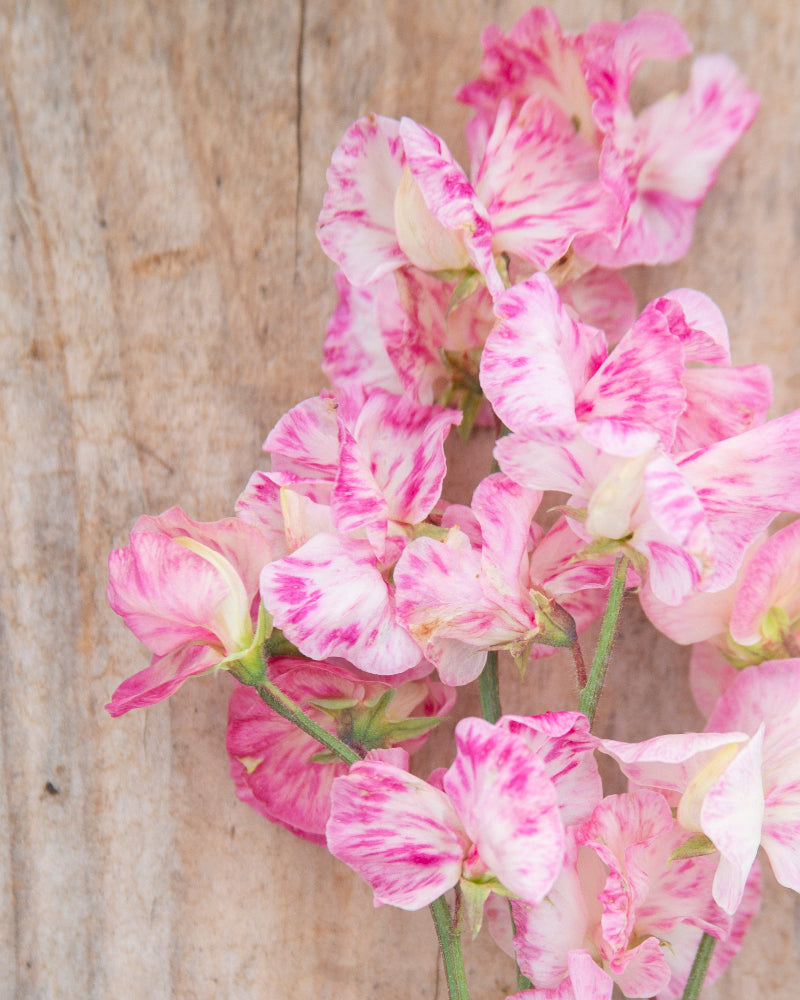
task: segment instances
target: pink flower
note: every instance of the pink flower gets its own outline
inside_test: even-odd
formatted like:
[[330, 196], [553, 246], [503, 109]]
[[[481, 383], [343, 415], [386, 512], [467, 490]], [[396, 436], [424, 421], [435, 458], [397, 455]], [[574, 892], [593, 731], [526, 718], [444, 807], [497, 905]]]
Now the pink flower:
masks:
[[[516, 928], [515, 949], [520, 967], [541, 989], [530, 994], [532, 1000], [608, 997], [615, 982], [625, 997], [657, 996], [661, 1000], [671, 1000], [681, 994], [703, 931], [721, 939], [710, 975], [716, 978], [739, 947], [745, 930], [757, 907], [760, 894], [757, 870], [749, 882], [745, 902], [734, 921], [710, 899], [714, 865], [709, 856], [669, 860], [685, 837], [661, 794], [641, 790], [631, 794], [607, 797], [596, 807], [590, 819], [569, 833], [565, 866], [545, 902], [533, 906], [520, 902], [512, 902]], [[588, 964], [590, 956], [597, 968], [594, 972]]]
[[454, 764], [443, 774], [441, 789], [410, 774], [394, 764], [369, 759], [351, 766], [349, 774], [334, 782], [331, 815], [326, 832], [330, 851], [359, 873], [374, 889], [376, 903], [388, 903], [410, 911], [426, 905], [459, 882], [479, 913], [490, 891], [502, 891], [531, 900], [542, 900], [554, 882], [563, 861], [564, 837], [555, 788], [538, 756], [530, 750], [523, 739], [479, 719], [461, 719], [456, 728], [457, 755]]
[[714, 898], [726, 912], [733, 913], [739, 905], [760, 843], [764, 847], [779, 883], [800, 892], [800, 663], [798, 659], [766, 662], [742, 671], [721, 697], [703, 734], [665, 735], [635, 745], [603, 740], [600, 748], [614, 757], [632, 782], [658, 788], [671, 795], [678, 806], [678, 819], [689, 834], [703, 834], [718, 853], [713, 888]]
[[[319, 843], [325, 843], [325, 826], [329, 817], [331, 785], [337, 776], [347, 773], [347, 765], [322, 751], [319, 743], [267, 707], [252, 687], [237, 686], [231, 696], [226, 741], [232, 776], [237, 786], [237, 795], [271, 821], [279, 823], [297, 835]], [[283, 657], [269, 660], [268, 677], [314, 721], [362, 753], [380, 747], [400, 746], [409, 753], [419, 748], [437, 721], [454, 707], [455, 691], [428, 679], [400, 682], [396, 688], [333, 664]]]
[[270, 557], [270, 546], [261, 531], [233, 518], [211, 523], [194, 522], [177, 507], [157, 517], [141, 517], [133, 528], [128, 546], [113, 551], [109, 558], [108, 600], [113, 610], [122, 617], [129, 629], [155, 653], [149, 667], [120, 684], [106, 708], [115, 716], [165, 699], [191, 676], [221, 667], [231, 668], [243, 659], [253, 659], [257, 670], [259, 657], [255, 635], [258, 613], [258, 573]]
[[731, 62], [722, 56], [702, 56], [693, 65], [689, 89], [682, 95], [665, 97], [635, 116], [629, 102], [630, 84], [643, 59], [673, 59], [689, 53], [689, 41], [676, 19], [660, 11], [642, 11], [629, 21], [596, 23], [581, 35], [563, 35], [554, 14], [545, 8], [534, 8], [523, 15], [506, 36], [494, 26], [483, 33], [484, 56], [480, 76], [456, 95], [477, 110], [468, 130], [474, 163], [484, 155], [495, 118], [504, 116], [509, 103], [518, 115], [532, 97], [551, 106], [582, 136], [598, 161], [601, 181], [614, 193], [621, 211], [622, 228], [601, 227], [574, 240], [577, 253], [604, 266], [621, 267], [634, 263], [656, 263], [677, 260], [689, 247], [696, 210], [715, 178], [720, 162], [751, 123], [758, 103]]

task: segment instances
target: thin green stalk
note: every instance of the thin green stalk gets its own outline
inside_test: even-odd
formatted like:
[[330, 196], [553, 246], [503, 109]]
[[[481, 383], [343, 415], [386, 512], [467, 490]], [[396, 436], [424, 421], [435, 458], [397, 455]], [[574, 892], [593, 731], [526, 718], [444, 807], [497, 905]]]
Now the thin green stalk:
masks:
[[717, 939], [705, 932], [702, 937], [681, 1000], [697, 1000], [711, 960]]
[[451, 912], [444, 896], [441, 896], [430, 905], [442, 956], [448, 988], [449, 1000], [469, 1000], [469, 996], [465, 973], [459, 932], [454, 927]]
[[307, 716], [295, 703], [269, 680], [265, 680], [262, 684], [254, 685], [255, 689], [264, 702], [280, 715], [291, 722], [316, 740], [323, 746], [334, 753], [347, 764], [352, 764], [362, 759], [353, 749], [324, 729]]
[[493, 650], [488, 652], [485, 666], [479, 677], [479, 687], [482, 717], [493, 724], [497, 722], [501, 715], [498, 672], [498, 652]]
[[630, 559], [622, 553], [616, 559], [608, 601], [603, 620], [600, 637], [596, 649], [588, 679], [579, 696], [579, 710], [588, 716], [590, 725], [593, 721], [603, 684], [617, 627], [624, 591], [625, 580]]

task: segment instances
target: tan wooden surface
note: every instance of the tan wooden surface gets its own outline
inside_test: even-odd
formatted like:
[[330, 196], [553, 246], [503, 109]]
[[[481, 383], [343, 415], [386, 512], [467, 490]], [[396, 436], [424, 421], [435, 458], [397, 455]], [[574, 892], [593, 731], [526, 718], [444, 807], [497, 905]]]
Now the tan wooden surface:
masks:
[[[267, 824], [234, 797], [223, 745], [228, 678], [198, 679], [167, 703], [112, 721], [102, 710], [116, 684], [148, 658], [105, 606], [106, 557], [141, 512], [157, 513], [176, 502], [200, 520], [225, 516], [260, 457], [260, 442], [281, 412], [324, 385], [318, 369], [324, 322], [333, 305], [332, 270], [313, 237], [329, 155], [351, 119], [366, 111], [411, 115], [444, 135], [458, 156], [465, 114], [449, 97], [479, 66], [478, 30], [492, 19], [508, 28], [526, 6], [520, 1], [228, 2], [119, 0], [115, 4], [1, 0], [0, 5], [0, 633], [0, 835], [0, 998], [147, 1000], [233, 998], [342, 1000], [444, 998], [429, 915], [372, 908], [369, 890], [327, 853]], [[682, 264], [632, 276], [642, 303], [667, 288], [690, 284], [711, 294], [728, 317], [736, 361], [768, 361], [776, 374], [776, 414], [800, 404], [800, 194], [800, 8], [791, 0], [671, 0], [663, 5], [683, 19], [698, 52], [725, 51], [735, 58], [763, 99], [757, 123], [725, 165], [701, 216], [693, 250]], [[598, 723], [604, 733], [631, 739], [698, 725], [685, 680], [686, 653], [657, 637], [631, 606]], [[800, 935], [798, 900], [767, 879], [764, 908], [740, 957], [708, 998], [796, 1000]], [[504, 674], [504, 695], [528, 711], [572, 707], [569, 665], [554, 657], [532, 670], [523, 688]], [[510, 967], [481, 938], [467, 953], [475, 1000], [501, 1000], [513, 987]], [[636, 0], [560, 0], [553, 5], [566, 28], [580, 29], [592, 19], [630, 17], [644, 5]], [[645, 99], [683, 78], [685, 67], [647, 75], [640, 89]], [[429, 753], [448, 753], [444, 732]]]

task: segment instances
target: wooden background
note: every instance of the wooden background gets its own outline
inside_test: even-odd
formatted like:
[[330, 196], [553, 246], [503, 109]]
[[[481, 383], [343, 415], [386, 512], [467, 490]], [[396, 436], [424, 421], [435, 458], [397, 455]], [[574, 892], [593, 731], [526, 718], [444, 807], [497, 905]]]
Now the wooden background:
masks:
[[[344, 865], [264, 821], [234, 798], [223, 745], [228, 678], [198, 679], [167, 703], [112, 721], [102, 709], [115, 686], [148, 658], [104, 604], [107, 552], [123, 542], [136, 516], [178, 503], [199, 520], [225, 516], [260, 458], [260, 442], [282, 412], [324, 385], [318, 369], [324, 323], [334, 303], [332, 270], [313, 236], [329, 155], [351, 119], [367, 111], [411, 116], [443, 134], [462, 158], [465, 113], [449, 95], [479, 67], [479, 28], [494, 19], [508, 29], [526, 3], [402, 0], [379, 2], [54, 2], [0, 3], [0, 567], [0, 776], [0, 998], [212, 999], [444, 998], [429, 915], [371, 908], [371, 894]], [[670, 287], [689, 284], [710, 293], [727, 315], [737, 362], [766, 361], [775, 368], [777, 415], [797, 405], [800, 370], [800, 197], [800, 7], [792, 0], [669, 0], [663, 5], [683, 19], [698, 52], [727, 51], [763, 98], [757, 123], [727, 162], [702, 212], [693, 249], [682, 264], [631, 276], [642, 303]], [[598, 726], [604, 734], [637, 738], [700, 725], [687, 694], [686, 653], [654, 635], [631, 602]], [[716, 1000], [796, 999], [800, 918], [797, 899], [768, 880], [763, 911], [731, 972], [705, 995]], [[504, 693], [527, 711], [573, 706], [569, 665], [555, 657], [532, 670], [522, 689], [505, 673]], [[474, 998], [500, 1000], [514, 987], [509, 966], [481, 939], [467, 951]], [[632, 0], [559, 0], [553, 5], [566, 28], [579, 30], [593, 19], [630, 17], [645, 4]], [[685, 79], [686, 66], [646, 73], [638, 91], [646, 101]], [[427, 758], [450, 752], [443, 732]]]

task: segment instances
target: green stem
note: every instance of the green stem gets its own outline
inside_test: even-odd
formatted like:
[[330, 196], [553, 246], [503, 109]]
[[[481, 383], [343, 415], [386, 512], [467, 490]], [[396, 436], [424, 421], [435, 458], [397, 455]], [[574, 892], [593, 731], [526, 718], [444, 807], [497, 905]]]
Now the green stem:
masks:
[[498, 652], [493, 650], [488, 652], [485, 666], [479, 678], [479, 687], [482, 717], [493, 724], [497, 722], [501, 715], [498, 672]]
[[717, 939], [705, 932], [701, 939], [681, 1000], [697, 1000], [711, 960]]
[[430, 904], [442, 956], [448, 988], [449, 1000], [469, 1000], [460, 939], [460, 934], [454, 926], [449, 907], [443, 895]]
[[590, 725], [593, 721], [603, 684], [617, 627], [624, 591], [625, 580], [630, 559], [624, 554], [620, 554], [616, 559], [608, 601], [603, 620], [600, 637], [596, 649], [588, 679], [579, 696], [579, 710], [588, 716]]
[[262, 684], [254, 685], [255, 689], [264, 702], [277, 713], [311, 736], [327, 749], [333, 752], [342, 760], [349, 765], [362, 759], [353, 749], [313, 721], [294, 702], [269, 680], [265, 680]]

